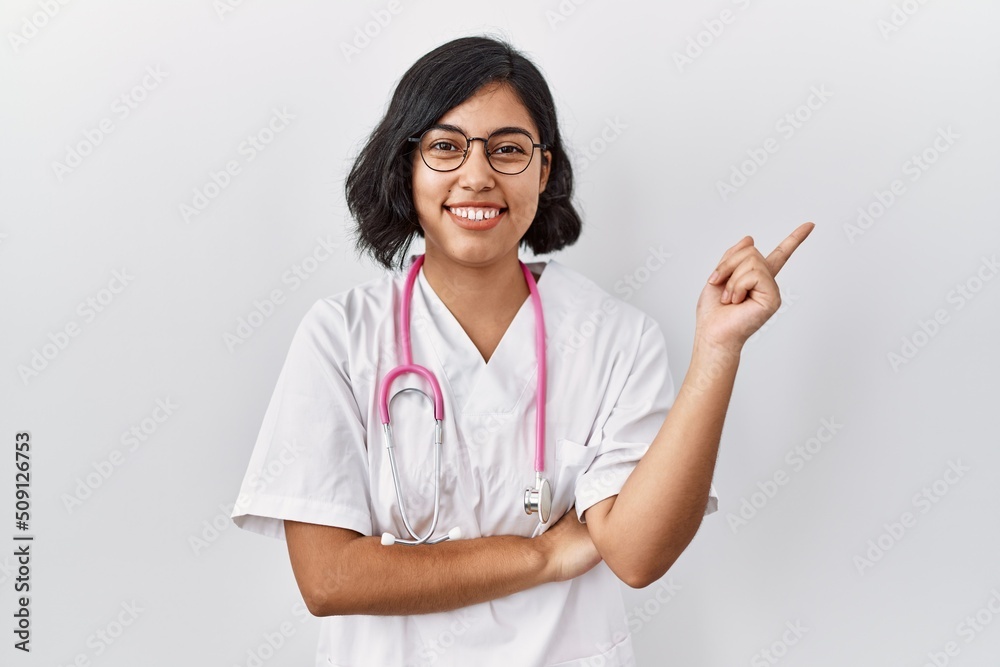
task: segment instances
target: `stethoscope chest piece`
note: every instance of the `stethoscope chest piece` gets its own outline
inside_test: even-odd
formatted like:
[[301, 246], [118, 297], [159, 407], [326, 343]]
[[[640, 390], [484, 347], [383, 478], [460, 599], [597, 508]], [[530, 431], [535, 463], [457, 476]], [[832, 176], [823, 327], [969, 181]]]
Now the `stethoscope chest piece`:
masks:
[[536, 484], [534, 489], [525, 489], [524, 496], [524, 509], [526, 514], [538, 513], [540, 523], [544, 524], [548, 521], [551, 510], [552, 497], [551, 488], [547, 479], [542, 477], [540, 473], [536, 475]]

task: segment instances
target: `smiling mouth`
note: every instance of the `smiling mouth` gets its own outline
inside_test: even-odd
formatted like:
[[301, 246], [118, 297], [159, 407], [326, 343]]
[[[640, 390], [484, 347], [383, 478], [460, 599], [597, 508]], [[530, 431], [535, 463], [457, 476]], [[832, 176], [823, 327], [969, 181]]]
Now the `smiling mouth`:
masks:
[[445, 206], [444, 208], [457, 217], [465, 220], [478, 222], [490, 220], [498, 216], [507, 211], [506, 207], [498, 209], [494, 208], [458, 207], [451, 207]]

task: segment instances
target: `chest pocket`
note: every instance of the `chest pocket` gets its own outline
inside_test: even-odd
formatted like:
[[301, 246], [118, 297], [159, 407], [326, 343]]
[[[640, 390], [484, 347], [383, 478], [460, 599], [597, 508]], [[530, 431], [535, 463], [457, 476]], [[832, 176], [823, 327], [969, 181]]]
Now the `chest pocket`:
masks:
[[576, 486], [580, 478], [596, 457], [598, 448], [585, 445], [563, 438], [557, 441], [556, 450], [555, 472], [552, 479], [554, 487], [552, 520], [562, 516], [569, 508], [575, 504]]

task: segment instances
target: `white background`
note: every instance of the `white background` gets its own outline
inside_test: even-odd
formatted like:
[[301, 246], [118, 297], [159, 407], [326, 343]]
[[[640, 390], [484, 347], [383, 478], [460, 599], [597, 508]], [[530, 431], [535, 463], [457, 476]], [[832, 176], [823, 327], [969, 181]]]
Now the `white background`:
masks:
[[[563, 136], [576, 164], [576, 199], [586, 223], [579, 243], [555, 256], [662, 323], [678, 385], [689, 363], [697, 295], [723, 252], [748, 233], [765, 254], [802, 221], [817, 227], [778, 277], [786, 305], [746, 347], [725, 427], [715, 479], [721, 505], [665, 579], [676, 591], [666, 604], [659, 584], [625, 593], [640, 665], [765, 665], [768, 649], [785, 665], [925, 665], [993, 665], [1000, 648], [1000, 574], [1000, 464], [996, 427], [1000, 284], [989, 264], [1000, 254], [997, 3], [989, 1], [660, 3], [511, 1], [489, 6], [450, 2], [351, 3], [247, 0], [228, 12], [209, 0], [154, 3], [7, 0], [0, 13], [0, 280], [3, 472], [2, 662], [29, 665], [249, 665], [274, 633], [287, 635], [265, 665], [312, 665], [318, 622], [303, 616], [284, 543], [237, 530], [227, 519], [292, 334], [310, 304], [381, 273], [351, 248], [342, 180], [404, 71], [422, 54], [455, 37], [486, 32], [506, 36], [543, 69], [555, 97]], [[24, 429], [32, 433], [32, 654], [14, 651], [13, 437]], [[232, 159], [242, 170], [188, 221], [179, 211]], [[266, 126], [277, 108], [295, 116], [251, 162], [239, 146]], [[224, 340], [275, 289], [284, 299], [239, 346]], [[319, 237], [339, 248], [297, 285], [286, 276], [316, 250]], [[806, 462], [785, 457], [820, 434], [829, 440]], [[917, 496], [943, 477], [951, 461], [968, 470], [937, 485], [933, 503]], [[779, 148], [760, 166], [743, 163], [771, 137]], [[718, 189], [735, 171], [754, 172], [724, 198]], [[652, 248], [671, 254], [665, 267], [646, 271]], [[781, 646], [787, 623], [806, 629], [794, 645]], [[898, 178], [904, 190], [882, 210], [878, 201]], [[148, 432], [130, 448], [121, 436], [144, 423]], [[119, 617], [132, 623], [108, 645], [97, 631], [116, 632]], [[802, 120], [790, 135], [778, 121], [796, 112]], [[915, 171], [912, 158], [926, 152], [935, 162]], [[158, 424], [157, 400], [177, 406]], [[841, 424], [831, 440], [820, 428], [824, 419]], [[861, 208], [878, 213], [853, 233]], [[105, 118], [114, 129], [88, 144]], [[104, 299], [101, 312], [87, 312], [86, 299]], [[786, 483], [761, 492], [782, 471]], [[960, 625], [978, 613], [983, 626]], [[915, 522], [894, 528], [906, 511]]]

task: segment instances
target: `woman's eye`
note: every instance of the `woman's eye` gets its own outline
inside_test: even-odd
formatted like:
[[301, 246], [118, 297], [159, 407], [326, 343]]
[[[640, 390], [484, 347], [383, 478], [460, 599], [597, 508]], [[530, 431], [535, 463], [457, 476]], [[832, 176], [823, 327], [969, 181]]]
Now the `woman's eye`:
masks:
[[444, 141], [438, 141], [431, 145], [430, 149], [437, 150], [445, 151], [454, 150], [458, 150], [456, 146], [450, 142]]
[[509, 145], [497, 147], [494, 151], [494, 153], [504, 154], [511, 155], [509, 154], [525, 153], [519, 146], [513, 145]]

